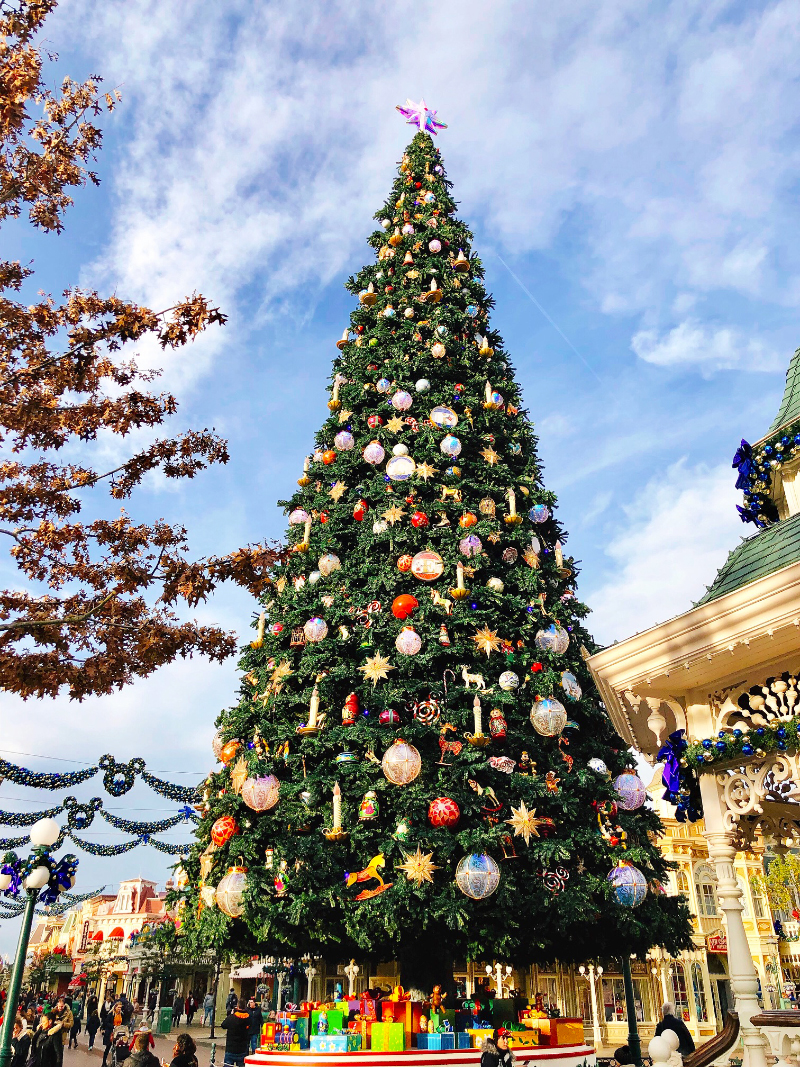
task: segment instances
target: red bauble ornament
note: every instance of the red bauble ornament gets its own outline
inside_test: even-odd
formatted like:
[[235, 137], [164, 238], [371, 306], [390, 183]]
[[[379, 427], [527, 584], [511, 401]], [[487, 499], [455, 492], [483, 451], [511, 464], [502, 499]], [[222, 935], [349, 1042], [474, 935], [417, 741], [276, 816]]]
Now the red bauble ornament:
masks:
[[478, 520], [475, 514], [470, 512], [466, 512], [459, 518], [459, 525], [463, 528], [467, 528], [476, 524]]
[[412, 556], [407, 554], [400, 557], [397, 562], [397, 569], [403, 573], [407, 573], [411, 570], [412, 562]]
[[425, 527], [429, 525], [429, 520], [426, 514], [421, 511], [417, 511], [412, 514], [411, 519], [412, 525], [417, 528]]
[[334, 450], [326, 450], [323, 454], [322, 458], [324, 464], [328, 465], [334, 462], [336, 458], [337, 454]]
[[543, 665], [539, 662], [535, 662], [531, 664], [531, 672], [536, 673], [543, 670]]
[[430, 802], [428, 813], [428, 820], [434, 828], [450, 828], [456, 826], [460, 818], [460, 810], [457, 804], [453, 799], [446, 797], [439, 797]]
[[416, 182], [414, 183], [416, 189], [420, 189], [422, 185], [422, 183], [420, 182]]
[[373, 429], [382, 426], [384, 421], [381, 415], [372, 414], [368, 418], [368, 426]]
[[329, 515], [327, 512], [324, 511], [319, 513], [319, 521], [324, 524], [328, 521]]
[[342, 724], [347, 726], [355, 724], [359, 711], [359, 700], [356, 693], [350, 693], [346, 699], [341, 713], [342, 719]]
[[214, 823], [211, 830], [211, 838], [215, 846], [220, 847], [224, 846], [228, 840], [239, 833], [239, 828], [234, 818], [230, 815], [226, 815], [217, 819]]
[[418, 601], [412, 594], [404, 594], [395, 598], [392, 604], [392, 612], [395, 617], [401, 620], [407, 619], [419, 605]]
[[385, 709], [379, 713], [379, 724], [384, 726], [391, 725], [395, 725], [399, 724], [401, 720], [399, 715], [394, 709]]
[[368, 503], [362, 499], [355, 504], [353, 511], [353, 518], [357, 521], [363, 521], [364, 518], [368, 510]]
[[226, 765], [233, 760], [234, 757], [241, 746], [240, 740], [232, 740], [223, 745], [220, 751], [220, 759]]
[[394, 287], [390, 284], [385, 286], [385, 292], [388, 293], [392, 292]]
[[356, 328], [358, 333], [363, 333], [365, 329], [364, 325], [360, 325]]

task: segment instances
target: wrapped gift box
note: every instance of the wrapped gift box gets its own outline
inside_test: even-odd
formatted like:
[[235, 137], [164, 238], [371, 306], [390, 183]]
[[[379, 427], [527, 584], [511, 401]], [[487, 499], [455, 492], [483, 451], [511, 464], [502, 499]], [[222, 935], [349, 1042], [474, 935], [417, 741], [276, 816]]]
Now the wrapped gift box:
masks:
[[418, 1049], [435, 1050], [442, 1050], [442, 1034], [430, 1033], [420, 1033], [416, 1035]]
[[473, 1028], [466, 1030], [472, 1040], [472, 1046], [476, 1048], [480, 1048], [485, 1038], [493, 1038], [493, 1029], [476, 1029]]
[[328, 1033], [333, 1033], [344, 1028], [344, 1016], [342, 1011], [334, 1009], [318, 1009], [311, 1012], [311, 1036], [315, 1035], [320, 1036], [318, 1030], [318, 1024], [320, 1016], [323, 1011], [327, 1014], [327, 1024]]
[[360, 1010], [363, 1018], [370, 1020], [376, 1020], [377, 1018], [376, 1007], [374, 999], [370, 997], [362, 997], [360, 1001]]
[[525, 1030], [523, 1031], [514, 1031], [508, 1041], [510, 1048], [528, 1048], [538, 1046], [539, 1042], [539, 1032], [536, 1030]]
[[515, 1001], [511, 999], [494, 999], [491, 1003], [491, 1018], [495, 1027], [512, 1021], [516, 1021], [518, 1017], [516, 1008]]
[[422, 1002], [410, 1001], [381, 1001], [382, 1021], [386, 1022], [390, 1021], [401, 1022], [408, 1033], [418, 1032], [420, 1028], [420, 1018], [424, 1014]]
[[[320, 1002], [303, 1001], [301, 1004], [301, 1012], [305, 1013], [309, 1013], [313, 1010], [320, 1008]], [[281, 1015], [287, 1013], [278, 1013], [278, 1018]]]
[[455, 1047], [458, 1049], [468, 1049], [472, 1047], [472, 1040], [470, 1034], [465, 1031], [460, 1031], [455, 1033]]
[[450, 1032], [446, 1032], [439, 1035], [442, 1041], [441, 1048], [444, 1050], [451, 1050], [455, 1049], [455, 1034], [451, 1030]]
[[403, 1051], [406, 1047], [406, 1036], [403, 1024], [398, 1022], [373, 1022], [371, 1032], [371, 1047], [373, 1051]]
[[310, 1052], [348, 1052], [361, 1050], [361, 1035], [347, 1033], [342, 1034], [312, 1035], [310, 1042]]
[[428, 1025], [429, 1031], [435, 1031], [438, 1026], [442, 1024], [444, 1018], [443, 1013], [430, 1011], [429, 1019], [429, 1023]]

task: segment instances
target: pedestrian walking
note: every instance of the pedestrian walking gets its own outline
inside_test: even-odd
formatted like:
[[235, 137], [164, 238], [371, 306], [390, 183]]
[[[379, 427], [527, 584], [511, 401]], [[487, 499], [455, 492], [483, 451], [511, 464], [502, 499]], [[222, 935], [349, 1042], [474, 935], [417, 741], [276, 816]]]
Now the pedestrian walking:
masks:
[[31, 1040], [31, 1036], [28, 1031], [27, 1026], [23, 1017], [18, 1015], [15, 1019], [14, 1024], [11, 1043], [12, 1051], [12, 1057], [10, 1067], [26, 1067], [30, 1052]]
[[250, 1017], [249, 1032], [250, 1053], [252, 1054], [260, 1045], [261, 1030], [263, 1025], [263, 1013], [253, 997], [248, 1002], [248, 1012]]
[[[63, 1063], [63, 1049], [70, 1039], [70, 1035], [74, 1022], [72, 1010], [64, 995], [60, 995], [57, 999], [54, 1008], [49, 1012], [55, 1021], [50, 1029], [53, 1036], [58, 1031], [61, 1035], [61, 1043], [59, 1051], [59, 1065]], [[58, 1041], [54, 1038], [54, 1045], [58, 1048]]]
[[105, 1002], [101, 1014], [101, 1022], [104, 1048], [103, 1061], [103, 1067], [107, 1067], [109, 1055], [113, 1039], [114, 1029], [114, 1005], [112, 1004], [107, 1007]]
[[98, 1008], [97, 997], [90, 997], [87, 1003], [87, 1007], [86, 1030], [88, 1038], [88, 1049], [93, 1050], [96, 1034], [100, 1026], [100, 1018]]
[[48, 1011], [42, 1015], [41, 1020], [31, 1040], [30, 1064], [34, 1067], [60, 1067], [63, 1051], [63, 1043], [61, 1039], [60, 1025]]
[[203, 1003], [203, 1026], [210, 1025], [213, 1018], [215, 1005], [213, 992], [209, 991], [205, 995]]
[[232, 988], [226, 1000], [226, 1013], [230, 1014], [232, 1012], [238, 1007], [238, 997]]
[[73, 1024], [69, 1033], [68, 1048], [78, 1048], [77, 1036], [81, 1032], [84, 1006], [83, 1002], [80, 998], [76, 998], [72, 1002], [71, 1008], [73, 1017]]
[[173, 1050], [173, 1058], [169, 1067], [198, 1067], [198, 1062], [196, 1054], [197, 1045], [189, 1033], [183, 1032], [178, 1035]]
[[191, 1026], [193, 1018], [197, 1010], [197, 1001], [192, 991], [190, 992], [185, 1002], [185, 1011], [187, 1019], [187, 1025]]
[[236, 1010], [230, 1012], [222, 1022], [222, 1028], [227, 1031], [225, 1048], [224, 1067], [242, 1067], [249, 1048], [250, 1013], [247, 1008], [247, 1001], [243, 998], [238, 998]]
[[172, 1026], [179, 1026], [184, 1009], [184, 1000], [181, 994], [176, 991], [173, 1001], [172, 1010]]
[[695, 1045], [691, 1034], [683, 1020], [676, 1017], [674, 1004], [667, 1002], [662, 1005], [662, 1021], [656, 1026], [655, 1036], [661, 1036], [664, 1030], [673, 1030], [677, 1035], [679, 1039], [678, 1053], [682, 1056], [686, 1056], [695, 1050]]

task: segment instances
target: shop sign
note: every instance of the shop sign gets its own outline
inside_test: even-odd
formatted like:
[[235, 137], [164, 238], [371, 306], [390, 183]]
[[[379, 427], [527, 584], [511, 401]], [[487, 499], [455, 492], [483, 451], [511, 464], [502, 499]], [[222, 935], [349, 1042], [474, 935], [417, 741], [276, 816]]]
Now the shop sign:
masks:
[[725, 932], [717, 932], [719, 933], [709, 934], [707, 938], [707, 949], [709, 952], [727, 954], [727, 940]]

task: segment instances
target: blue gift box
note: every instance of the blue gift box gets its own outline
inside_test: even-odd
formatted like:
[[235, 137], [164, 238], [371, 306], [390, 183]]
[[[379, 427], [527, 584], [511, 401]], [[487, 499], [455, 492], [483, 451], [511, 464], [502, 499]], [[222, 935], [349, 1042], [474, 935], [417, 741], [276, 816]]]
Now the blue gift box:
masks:
[[343, 1034], [311, 1035], [310, 1048], [311, 1052], [347, 1052], [361, 1050], [361, 1035], [349, 1034]]
[[[429, 1033], [427, 1034], [421, 1034], [417, 1035], [417, 1047], [429, 1050], [442, 1050], [442, 1035], [435, 1033]], [[425, 1043], [420, 1044], [421, 1041]]]
[[471, 1039], [471, 1035], [465, 1032], [456, 1032], [455, 1036], [456, 1042], [455, 1048], [460, 1049], [468, 1049], [472, 1047]]
[[451, 1050], [455, 1049], [455, 1034], [452, 1032], [446, 1032], [438, 1035], [441, 1039], [441, 1048], [444, 1050]]

